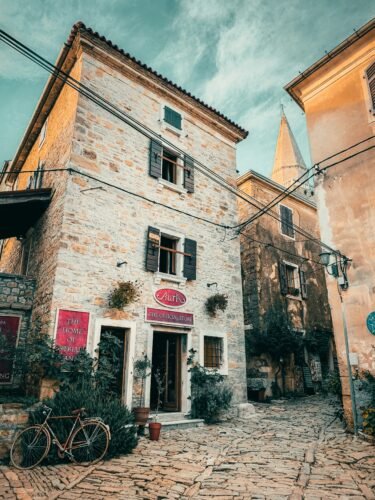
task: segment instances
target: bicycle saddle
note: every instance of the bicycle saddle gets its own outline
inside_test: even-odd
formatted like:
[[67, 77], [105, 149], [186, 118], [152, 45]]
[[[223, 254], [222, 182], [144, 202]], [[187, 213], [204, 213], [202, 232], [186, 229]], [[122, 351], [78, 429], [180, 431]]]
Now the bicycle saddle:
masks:
[[77, 415], [83, 413], [85, 410], [85, 408], [78, 408], [80, 409], [76, 409], [71, 412], [72, 415]]

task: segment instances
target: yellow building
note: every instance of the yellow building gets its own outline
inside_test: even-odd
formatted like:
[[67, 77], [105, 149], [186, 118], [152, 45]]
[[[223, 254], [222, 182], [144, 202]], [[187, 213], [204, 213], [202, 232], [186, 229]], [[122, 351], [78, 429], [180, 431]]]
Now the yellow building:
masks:
[[[345, 262], [341, 267], [342, 257], [332, 255], [331, 263], [338, 261], [338, 277], [328, 277], [328, 287], [340, 372], [343, 384], [343, 397], [345, 413], [350, 422], [351, 415], [349, 383], [344, 335], [344, 318], [346, 318], [349, 342], [350, 362], [353, 369], [375, 371], [375, 184], [374, 180], [375, 158], [375, 20], [373, 19], [303, 72], [286, 86], [286, 90], [305, 112], [313, 162], [324, 171], [316, 177], [316, 195], [322, 240], [352, 260], [350, 269], [346, 269]], [[335, 273], [335, 267], [330, 264], [329, 271]]]

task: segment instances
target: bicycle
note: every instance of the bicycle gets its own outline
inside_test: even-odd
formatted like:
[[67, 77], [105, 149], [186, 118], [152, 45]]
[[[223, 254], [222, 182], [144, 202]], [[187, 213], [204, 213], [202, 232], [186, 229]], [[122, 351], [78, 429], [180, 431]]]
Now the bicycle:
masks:
[[[111, 437], [109, 427], [98, 417], [83, 419], [80, 417], [84, 415], [85, 408], [74, 410], [67, 416], [51, 416], [52, 409], [47, 406], [43, 405], [43, 413], [46, 417], [43, 423], [30, 426], [19, 432], [14, 441], [10, 453], [10, 458], [12, 465], [18, 469], [30, 469], [38, 465], [47, 456], [51, 446], [51, 442], [57, 446], [58, 450], [58, 457], [63, 458], [66, 454], [72, 462], [79, 464], [84, 465], [95, 464], [103, 458], [107, 451]], [[65, 442], [61, 443], [57, 436], [49, 424], [50, 420], [66, 419], [74, 419], [72, 427]]]

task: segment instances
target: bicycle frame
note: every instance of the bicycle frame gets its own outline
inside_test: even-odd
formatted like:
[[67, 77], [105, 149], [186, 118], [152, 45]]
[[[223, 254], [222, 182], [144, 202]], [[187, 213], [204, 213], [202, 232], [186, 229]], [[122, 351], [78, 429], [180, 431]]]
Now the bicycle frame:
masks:
[[[44, 421], [41, 425], [41, 427], [46, 428], [50, 434], [52, 438], [52, 444], [55, 444], [61, 453], [66, 453], [69, 457], [71, 454], [67, 449], [71, 438], [74, 432], [77, 427], [77, 422], [81, 427], [82, 423], [79, 412], [75, 417], [75, 415], [61, 416], [50, 416], [53, 410], [49, 408], [49, 410]], [[62, 444], [51, 427], [48, 422], [51, 420], [62, 420], [64, 419], [75, 419], [66, 441]]]

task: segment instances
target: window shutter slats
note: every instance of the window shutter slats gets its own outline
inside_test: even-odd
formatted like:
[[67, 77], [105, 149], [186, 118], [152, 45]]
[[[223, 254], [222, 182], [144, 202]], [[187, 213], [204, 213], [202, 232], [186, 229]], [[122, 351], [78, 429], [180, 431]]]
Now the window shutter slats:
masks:
[[293, 238], [294, 236], [293, 218], [293, 214], [292, 210], [287, 207], [283, 205], [280, 205], [281, 230], [282, 234], [286, 235]]
[[193, 240], [185, 238], [185, 242], [184, 251], [186, 254], [190, 254], [191, 256], [184, 255], [184, 270], [183, 275], [189, 280], [196, 280], [196, 271], [197, 249], [197, 242]]
[[146, 271], [158, 272], [160, 245], [160, 230], [156, 228], [149, 226], [148, 231], [146, 247]]
[[150, 147], [150, 158], [149, 175], [155, 178], [160, 178], [162, 171], [162, 144], [156, 141], [151, 140]]
[[375, 61], [366, 71], [366, 73], [369, 89], [372, 106], [372, 111], [374, 115], [375, 113]]
[[190, 193], [194, 193], [194, 163], [193, 159], [185, 155], [184, 160], [184, 186], [186, 190]]
[[283, 263], [279, 263], [279, 272], [280, 286], [280, 290], [282, 295], [287, 295], [288, 291], [288, 285], [286, 269], [286, 265]]
[[303, 299], [306, 299], [307, 297], [307, 284], [306, 280], [305, 273], [304, 271], [300, 269], [299, 272], [300, 277], [301, 295]]
[[164, 120], [171, 125], [180, 130], [181, 130], [181, 115], [172, 109], [165, 105], [164, 110]]

